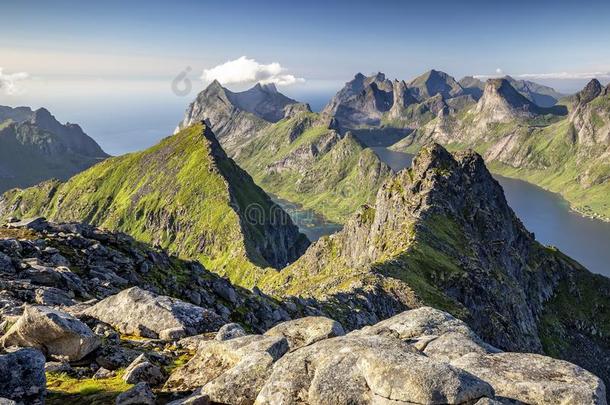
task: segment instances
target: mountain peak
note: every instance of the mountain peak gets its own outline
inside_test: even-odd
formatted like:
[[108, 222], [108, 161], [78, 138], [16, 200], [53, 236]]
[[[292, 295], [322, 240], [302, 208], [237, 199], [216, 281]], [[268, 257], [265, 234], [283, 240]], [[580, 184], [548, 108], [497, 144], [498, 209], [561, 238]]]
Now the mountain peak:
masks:
[[444, 72], [432, 69], [417, 77], [410, 82], [408, 86], [419, 100], [422, 101], [438, 94], [440, 94], [443, 99], [447, 99], [462, 95], [464, 91], [458, 82], [451, 76]]
[[588, 82], [584, 89], [577, 93], [576, 97], [579, 103], [584, 104], [588, 103], [600, 95], [603, 89], [602, 85], [598, 80], [594, 78]]
[[512, 119], [516, 117], [531, 117], [539, 112], [539, 108], [514, 88], [506, 78], [495, 78], [487, 80], [483, 94], [477, 105], [476, 111], [482, 114], [483, 122], [504, 122]]

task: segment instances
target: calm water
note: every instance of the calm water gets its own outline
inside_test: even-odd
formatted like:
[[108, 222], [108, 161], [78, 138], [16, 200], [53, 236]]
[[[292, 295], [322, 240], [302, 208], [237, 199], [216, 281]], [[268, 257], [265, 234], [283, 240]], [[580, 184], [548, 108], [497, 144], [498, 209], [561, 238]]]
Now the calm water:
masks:
[[[529, 230], [535, 234], [537, 240], [543, 244], [556, 246], [563, 252], [578, 261], [590, 270], [610, 277], [610, 223], [583, 217], [569, 210], [568, 204], [559, 195], [546, 191], [541, 188], [523, 181], [495, 175], [494, 176], [503, 187], [508, 203]], [[283, 201], [278, 201], [282, 207], [286, 208], [302, 231], [313, 241], [324, 235], [336, 232], [341, 226], [326, 222], [323, 218], [310, 211], [300, 209], [296, 205]], [[374, 152], [396, 172], [411, 165], [412, 155], [389, 150], [384, 147], [370, 147]]]
[[328, 221], [323, 217], [311, 210], [305, 209], [296, 204], [273, 195], [269, 194], [274, 202], [275, 202], [285, 210], [289, 214], [293, 221], [308, 238], [312, 242], [317, 240], [322, 236], [332, 234], [342, 229], [342, 225]]

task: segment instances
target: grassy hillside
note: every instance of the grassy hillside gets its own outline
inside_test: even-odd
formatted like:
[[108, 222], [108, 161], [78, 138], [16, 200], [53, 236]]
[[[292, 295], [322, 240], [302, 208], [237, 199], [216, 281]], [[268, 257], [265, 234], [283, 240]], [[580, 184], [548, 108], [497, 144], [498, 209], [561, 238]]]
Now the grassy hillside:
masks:
[[232, 160], [228, 159], [209, 130], [200, 124], [192, 126], [144, 151], [109, 159], [61, 184], [51, 183], [24, 190], [16, 190], [6, 193], [0, 205], [0, 216], [15, 215], [22, 217], [41, 215], [56, 221], [82, 220], [102, 227], [123, 231], [142, 241], [161, 246], [184, 257], [199, 259], [206, 266], [220, 273], [232, 275], [237, 280], [246, 276], [253, 264], [260, 267], [275, 266], [294, 260], [308, 244], [282, 210], [270, 201], [269, 197]]
[[322, 123], [319, 115], [314, 113], [300, 113], [294, 117], [283, 120], [263, 130], [236, 158], [240, 165], [251, 174], [257, 183], [266, 190], [282, 198], [316, 211], [332, 221], [341, 223], [362, 204], [372, 201], [381, 183], [391, 174], [391, 170], [370, 150], [365, 148], [359, 141], [349, 134], [343, 137]]

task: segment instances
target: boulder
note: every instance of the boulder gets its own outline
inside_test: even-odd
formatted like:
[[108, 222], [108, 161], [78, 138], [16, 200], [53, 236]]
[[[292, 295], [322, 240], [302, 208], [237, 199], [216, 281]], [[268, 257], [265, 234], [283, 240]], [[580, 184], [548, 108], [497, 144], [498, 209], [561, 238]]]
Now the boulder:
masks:
[[0, 356], [0, 398], [3, 398], [21, 403], [34, 404], [43, 404], [46, 391], [45, 362], [45, 357], [39, 350], [27, 348], [15, 351]]
[[589, 372], [573, 364], [536, 354], [518, 353], [506, 353], [488, 354], [472, 353], [455, 360], [451, 364], [483, 379], [492, 385], [497, 396], [534, 405], [569, 404], [587, 404], [606, 405], [605, 388], [604, 383], [598, 378]]
[[288, 354], [277, 362], [271, 375], [257, 397], [256, 404], [290, 404], [381, 403], [406, 404], [410, 403], [433, 404], [460, 404], [486, 397], [493, 397], [493, 390], [490, 385], [478, 378], [451, 365], [428, 358], [416, 349], [393, 337], [381, 336], [352, 336], [348, 335], [321, 341]]
[[120, 368], [126, 367], [134, 361], [140, 354], [138, 350], [123, 347], [113, 344], [106, 344], [96, 352], [96, 363], [105, 368], [112, 370], [116, 370]]
[[500, 350], [486, 343], [471, 330], [466, 323], [445, 312], [429, 307], [422, 307], [417, 309], [406, 311], [371, 326], [352, 332], [353, 335], [378, 335], [393, 336], [413, 346], [430, 357], [444, 361], [450, 361], [472, 352], [485, 353], [498, 353]]
[[161, 335], [168, 336], [171, 330], [172, 337], [176, 334], [178, 329], [182, 330], [184, 336], [194, 335], [199, 333], [216, 331], [223, 324], [222, 318], [212, 311], [202, 308], [168, 296], [161, 296], [137, 287], [132, 287], [105, 299], [85, 310], [82, 314], [95, 318], [111, 325], [117, 330], [124, 334], [155, 338]]
[[345, 332], [341, 324], [329, 318], [318, 316], [311, 316], [281, 323], [265, 332], [265, 336], [284, 336], [287, 340], [291, 351], [295, 350], [301, 347], [310, 345], [321, 340], [344, 335]]
[[115, 405], [155, 405], [155, 396], [148, 385], [144, 382], [140, 382], [129, 390], [122, 393], [116, 398]]
[[230, 323], [221, 327], [214, 338], [219, 341], [229, 340], [234, 338], [246, 336], [246, 333], [242, 326], [236, 323]]
[[288, 342], [284, 337], [252, 335], [223, 341], [212, 340], [207, 342], [202, 342], [197, 353], [188, 363], [174, 371], [164, 386], [165, 390], [182, 391], [192, 390], [202, 387], [201, 393], [208, 396], [212, 402], [235, 404], [244, 404], [253, 403], [259, 391], [271, 373], [273, 365], [278, 359], [288, 351]]
[[129, 384], [136, 384], [140, 382], [146, 382], [153, 386], [162, 384], [166, 379], [160, 367], [154, 364], [143, 354], [140, 354], [125, 370], [123, 376], [124, 381]]
[[22, 316], [6, 333], [0, 340], [0, 346], [5, 348], [13, 346], [24, 347], [33, 347], [41, 350], [48, 356], [59, 360], [74, 361], [81, 359], [100, 346], [100, 340], [91, 330], [88, 326], [71, 315], [48, 307], [40, 306], [26, 306]]

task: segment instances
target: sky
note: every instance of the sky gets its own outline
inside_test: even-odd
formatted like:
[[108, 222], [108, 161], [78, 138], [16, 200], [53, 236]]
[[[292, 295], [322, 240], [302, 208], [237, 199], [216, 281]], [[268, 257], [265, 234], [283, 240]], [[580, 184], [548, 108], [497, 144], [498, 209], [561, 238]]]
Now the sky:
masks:
[[238, 90], [251, 86], [255, 81], [274, 82], [286, 94], [320, 108], [341, 86], [358, 72], [368, 74], [382, 70], [389, 78], [410, 79], [432, 68], [444, 71], [459, 79], [466, 75], [513, 75], [548, 84], [565, 93], [577, 91], [593, 76], [610, 79], [610, 30], [607, 21], [610, 10], [610, 2], [604, 1], [406, 1], [229, 1], [117, 2], [33, 1], [4, 1], [0, 6], [0, 105], [26, 105], [49, 108], [61, 121], [78, 122], [111, 153], [121, 153], [140, 148], [171, 132], [191, 100], [210, 80], [218, 79], [231, 89]]

